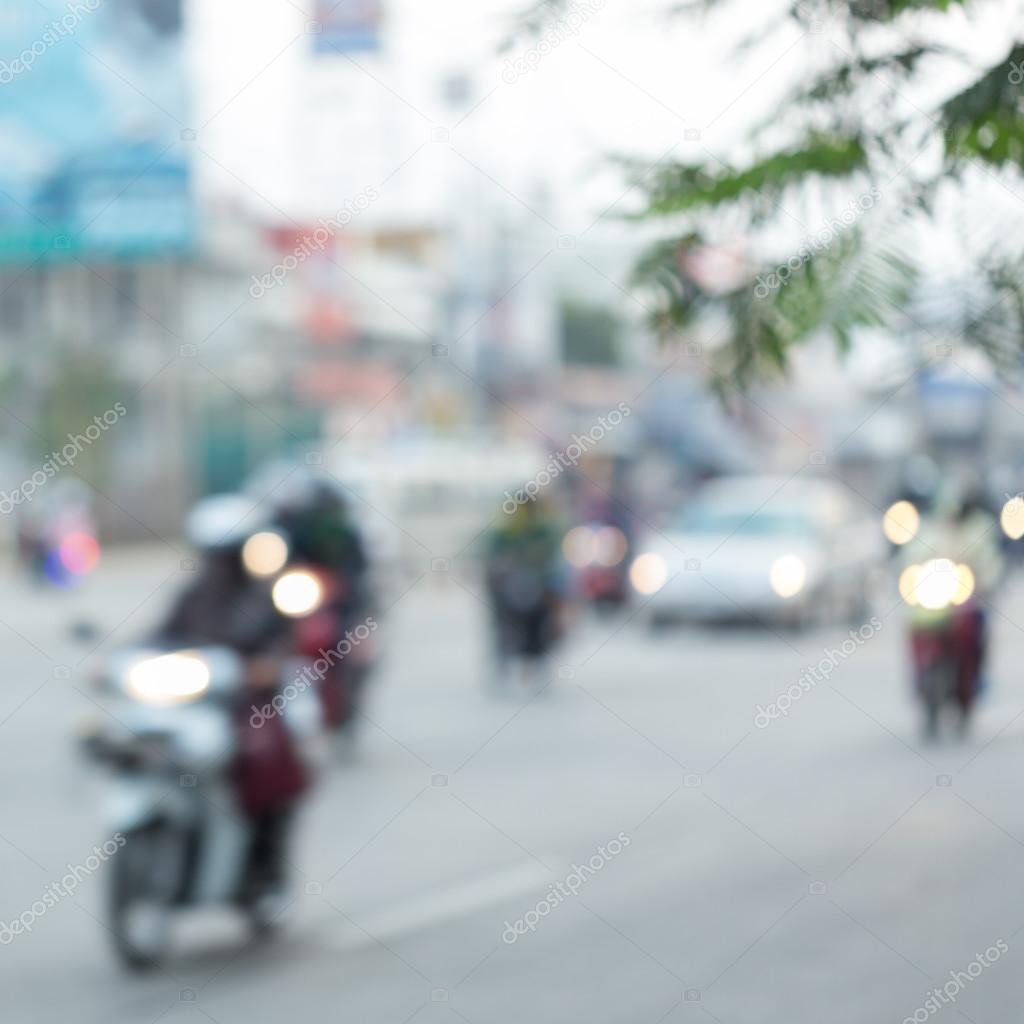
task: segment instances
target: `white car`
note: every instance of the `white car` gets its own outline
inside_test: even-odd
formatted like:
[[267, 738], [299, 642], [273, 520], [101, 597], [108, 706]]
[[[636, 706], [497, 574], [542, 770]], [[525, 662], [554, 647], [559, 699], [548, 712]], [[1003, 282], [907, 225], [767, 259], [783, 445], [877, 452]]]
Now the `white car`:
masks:
[[653, 626], [675, 621], [746, 620], [784, 622], [799, 626], [828, 619], [855, 618], [865, 613], [869, 591], [884, 557], [884, 543], [877, 521], [864, 501], [854, 503], [841, 485], [823, 479], [748, 476], [722, 478], [707, 484], [664, 530], [650, 533], [632, 563], [629, 576], [634, 589], [647, 600], [646, 613]]

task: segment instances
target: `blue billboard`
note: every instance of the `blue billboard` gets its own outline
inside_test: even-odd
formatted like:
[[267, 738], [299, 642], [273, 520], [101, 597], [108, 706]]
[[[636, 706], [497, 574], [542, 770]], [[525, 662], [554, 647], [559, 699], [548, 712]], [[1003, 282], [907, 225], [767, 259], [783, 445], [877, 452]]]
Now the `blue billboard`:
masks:
[[180, 257], [192, 251], [195, 229], [187, 154], [188, 138], [181, 0], [15, 0], [0, 9], [0, 262], [8, 264], [81, 259], [134, 259]]

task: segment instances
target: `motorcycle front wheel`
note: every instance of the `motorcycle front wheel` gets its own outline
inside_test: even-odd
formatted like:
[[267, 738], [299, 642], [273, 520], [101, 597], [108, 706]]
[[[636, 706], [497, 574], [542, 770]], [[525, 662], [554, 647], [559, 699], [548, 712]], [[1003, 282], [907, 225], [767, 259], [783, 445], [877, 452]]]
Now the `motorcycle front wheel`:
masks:
[[109, 900], [110, 926], [116, 953], [124, 965], [135, 970], [150, 968], [157, 964], [164, 954], [169, 943], [172, 906], [170, 882], [177, 875], [167, 858], [173, 844], [167, 825], [155, 824], [134, 830], [127, 835], [125, 844], [113, 860]]
[[924, 703], [925, 717], [924, 729], [927, 740], [934, 740], [938, 736], [941, 712], [944, 705], [951, 700], [955, 682], [955, 668], [945, 658], [921, 669], [920, 688], [921, 696]]

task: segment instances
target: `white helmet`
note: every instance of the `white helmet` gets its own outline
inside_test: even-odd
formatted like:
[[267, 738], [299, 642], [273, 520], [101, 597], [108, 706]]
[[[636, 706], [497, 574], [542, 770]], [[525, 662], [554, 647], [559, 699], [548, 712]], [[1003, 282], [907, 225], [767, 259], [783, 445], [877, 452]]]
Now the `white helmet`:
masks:
[[270, 516], [289, 509], [310, 505], [322, 474], [307, 466], [295, 464], [287, 460], [280, 459], [265, 464], [247, 482], [245, 490], [257, 500], [266, 502]]
[[185, 535], [189, 542], [197, 548], [207, 550], [226, 549], [241, 546], [247, 538], [264, 524], [256, 502], [241, 494], [223, 494], [206, 498], [197, 503], [188, 515], [185, 525]]

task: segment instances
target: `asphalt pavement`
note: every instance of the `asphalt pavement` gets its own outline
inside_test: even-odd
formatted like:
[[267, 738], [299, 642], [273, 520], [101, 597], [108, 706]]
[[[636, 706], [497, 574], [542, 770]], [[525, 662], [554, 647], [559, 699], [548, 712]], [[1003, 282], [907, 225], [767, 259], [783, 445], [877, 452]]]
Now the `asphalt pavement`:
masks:
[[[722, 1024], [858, 1024], [933, 1018], [1000, 1024], [1016, 1019], [1024, 994], [1024, 816], [1020, 780], [1024, 759], [1024, 591], [1014, 582], [994, 614], [990, 691], [967, 740], [924, 745], [908, 689], [901, 611], [880, 599], [875, 626], [854, 642], [844, 624], [803, 633], [739, 628], [652, 632], [628, 613], [584, 620], [558, 655], [543, 689], [497, 685], [487, 670], [483, 607], [470, 575], [426, 569], [396, 590], [378, 633], [382, 656], [355, 751], [335, 751], [299, 822], [294, 848], [295, 897], [286, 926], [273, 941], [253, 942], [230, 913], [198, 912], [180, 923], [167, 964], [145, 976], [126, 975], [112, 957], [103, 917], [104, 866], [35, 920], [31, 931], [0, 945], [3, 1018], [19, 1024], [146, 1024], [176, 1020], [225, 1024], [303, 1021], [644, 1024], [716, 1021]], [[139, 634], [182, 582], [187, 553], [169, 547], [116, 554], [81, 593], [56, 596], [11, 578], [0, 601], [0, 648], [6, 670], [0, 701], [0, 924], [13, 920], [103, 840], [102, 783], [75, 754], [75, 723], [94, 710], [88, 676], [102, 655]], [[83, 643], [68, 627], [89, 622], [96, 634]]]

